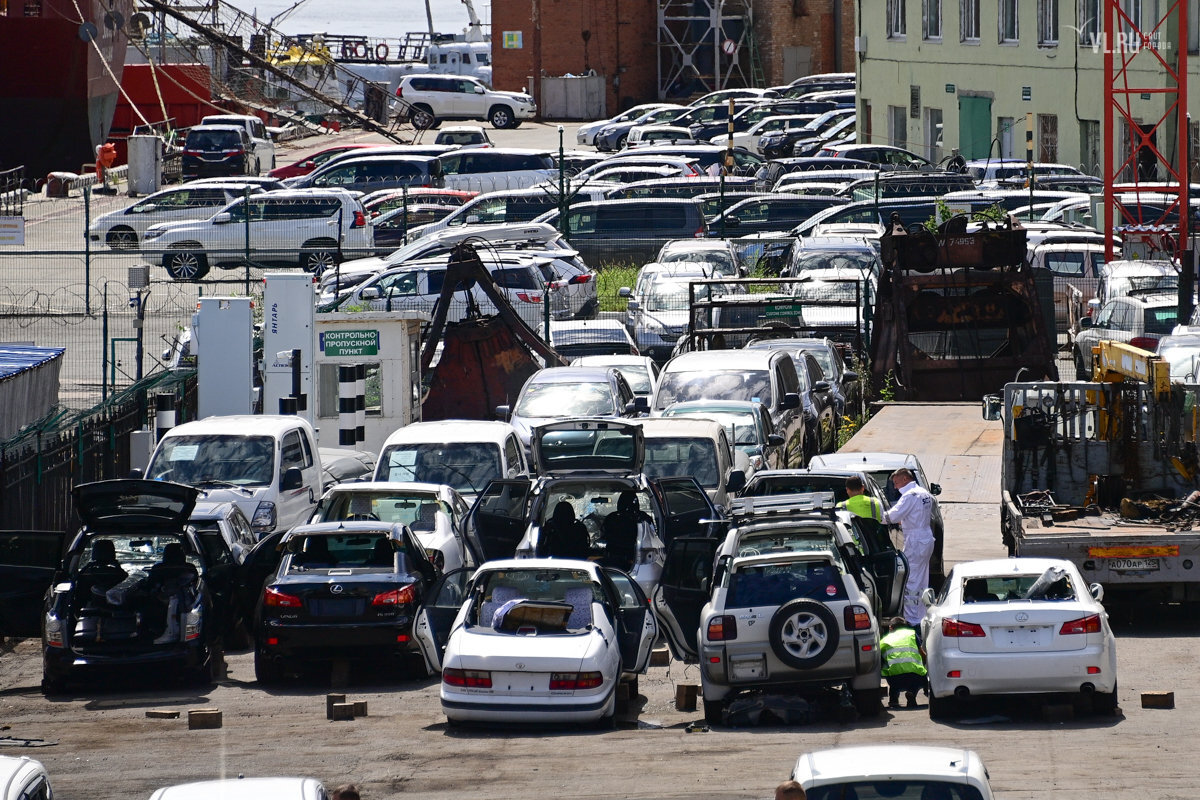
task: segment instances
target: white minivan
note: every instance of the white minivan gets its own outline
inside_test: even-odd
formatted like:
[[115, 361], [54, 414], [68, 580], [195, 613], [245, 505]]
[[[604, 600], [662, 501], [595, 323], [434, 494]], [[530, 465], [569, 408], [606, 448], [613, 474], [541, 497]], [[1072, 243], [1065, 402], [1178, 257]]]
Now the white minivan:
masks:
[[271, 135], [260, 118], [250, 115], [242, 115], [227, 114], [223, 115], [210, 115], [202, 118], [200, 125], [233, 125], [245, 128], [250, 137], [252, 149], [254, 156], [254, 169], [252, 173], [256, 175], [275, 169], [275, 146]]
[[385, 442], [376, 467], [374, 481], [417, 482], [451, 485], [470, 503], [492, 480], [512, 478], [529, 474], [528, 463], [514, 427], [510, 423], [494, 421], [446, 420], [413, 423], [399, 429], [390, 435]]
[[258, 539], [276, 530], [287, 530], [308, 520], [323, 492], [321, 463], [315, 433], [309, 422], [302, 417], [285, 415], [233, 415], [209, 417], [177, 426], [163, 436], [151, 457], [144, 477], [190, 485], [205, 491], [205, 500], [235, 502], [250, 521]]

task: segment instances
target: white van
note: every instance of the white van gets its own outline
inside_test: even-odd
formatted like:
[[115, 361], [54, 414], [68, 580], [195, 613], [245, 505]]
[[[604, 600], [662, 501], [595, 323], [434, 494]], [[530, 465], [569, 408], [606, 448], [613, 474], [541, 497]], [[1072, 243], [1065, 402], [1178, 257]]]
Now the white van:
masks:
[[177, 426], [169, 431], [158, 443], [146, 471], [146, 478], [188, 484], [204, 490], [206, 500], [235, 502], [250, 521], [256, 536], [260, 538], [276, 530], [286, 530], [308, 520], [322, 494], [322, 467], [314, 430], [308, 421], [298, 416], [260, 415], [215, 416]]
[[507, 422], [462, 420], [446, 420], [414, 423], [397, 430], [386, 439], [378, 461], [374, 481], [417, 482], [451, 485], [470, 503], [494, 479], [512, 478], [529, 473], [528, 463], [515, 428]]

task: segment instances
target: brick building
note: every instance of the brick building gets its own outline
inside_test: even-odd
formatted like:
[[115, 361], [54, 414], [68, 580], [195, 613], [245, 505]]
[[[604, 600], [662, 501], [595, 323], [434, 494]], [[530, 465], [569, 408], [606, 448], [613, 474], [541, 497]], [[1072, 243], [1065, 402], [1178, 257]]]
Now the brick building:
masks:
[[[526, 86], [540, 102], [538, 85], [530, 85], [532, 76], [580, 75], [592, 70], [605, 78], [607, 108], [610, 114], [635, 104], [659, 99], [659, 51], [672, 45], [659, 45], [658, 14], [660, 4], [680, 0], [492, 0], [493, 83], [497, 89], [516, 90]], [[854, 41], [857, 4], [852, 0], [751, 0], [754, 34], [766, 85], [776, 85], [810, 73], [854, 70]], [[695, 0], [694, 7], [703, 11], [716, 0]], [[725, 13], [738, 4], [727, 1]]]

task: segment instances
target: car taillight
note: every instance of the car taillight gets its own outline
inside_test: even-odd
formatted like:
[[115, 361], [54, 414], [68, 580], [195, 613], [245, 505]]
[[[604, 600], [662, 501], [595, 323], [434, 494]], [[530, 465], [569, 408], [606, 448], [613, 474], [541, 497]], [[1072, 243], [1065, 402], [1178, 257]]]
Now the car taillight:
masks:
[[442, 671], [442, 682], [450, 686], [470, 688], [493, 688], [490, 671], [467, 670], [447, 668]]
[[952, 618], [942, 619], [942, 635], [948, 637], [965, 638], [982, 637], [987, 636], [981, 626], [973, 623], [965, 622]]
[[301, 598], [280, 591], [272, 587], [266, 587], [264, 594], [264, 605], [272, 607], [300, 608], [303, 604]]
[[60, 648], [65, 646], [64, 637], [64, 628], [63, 624], [59, 618], [52, 614], [47, 614], [44, 625], [44, 635], [46, 646]]
[[371, 602], [371, 606], [412, 604], [416, 599], [415, 585], [410, 585], [397, 589], [375, 595]]
[[584, 274], [574, 276], [567, 282], [573, 284], [584, 284], [590, 282], [593, 276], [593, 273], [586, 273]]
[[230, 149], [222, 151], [223, 155], [228, 156], [241, 155], [245, 155], [245, 150], [240, 148], [236, 149]]
[[723, 615], [710, 619], [707, 630], [707, 637], [709, 641], [727, 641], [736, 639], [738, 634], [737, 630], [736, 617], [729, 615]]
[[202, 612], [200, 607], [195, 607], [189, 611], [184, 620], [184, 641], [192, 641], [200, 637], [201, 631]]
[[694, 238], [704, 238], [706, 235], [706, 231], [702, 225], [694, 234]]
[[598, 688], [602, 685], [603, 679], [601, 672], [585, 672], [583, 673], [551, 673], [549, 688], [553, 690], [582, 690]]
[[629, 355], [639, 356], [640, 352], [638, 348], [634, 345], [630, 345], [629, 350]]
[[1069, 621], [1062, 624], [1059, 633], [1061, 635], [1100, 633], [1101, 629], [1100, 619], [1099, 615], [1094, 614], [1078, 619]]
[[540, 294], [529, 293], [525, 292], [518, 292], [517, 297], [520, 301], [530, 303], [536, 303], [540, 304], [542, 302]]
[[1158, 343], [1156, 339], [1148, 337], [1135, 337], [1130, 340], [1129, 344], [1134, 347], [1153, 352], [1156, 350]]
[[859, 605], [850, 605], [844, 608], [844, 622], [846, 629], [851, 631], [860, 630], [869, 630], [871, 626], [871, 618], [867, 609]]
[[366, 217], [363, 211], [354, 211], [354, 219], [351, 226], [353, 228], [358, 228], [366, 226]]
[[197, 156], [202, 154], [202, 151], [185, 149], [182, 151], [182, 155], [187, 156]]

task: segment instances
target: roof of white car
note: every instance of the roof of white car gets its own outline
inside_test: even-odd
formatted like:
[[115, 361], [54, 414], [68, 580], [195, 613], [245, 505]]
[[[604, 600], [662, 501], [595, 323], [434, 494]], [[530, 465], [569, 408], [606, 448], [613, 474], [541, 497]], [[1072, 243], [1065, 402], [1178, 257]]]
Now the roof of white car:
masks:
[[599, 568], [595, 561], [555, 558], [527, 558], [513, 559], [501, 559], [488, 561], [479, 567], [479, 572], [498, 570], [537, 570], [562, 569], [585, 570], [596, 576]]
[[310, 778], [286, 777], [264, 777], [260, 778], [244, 778], [196, 782], [161, 788], [154, 793], [151, 800], [315, 800], [324, 794], [318, 781]]
[[724, 427], [718, 422], [701, 417], [679, 416], [667, 417], [641, 418], [630, 421], [641, 426], [646, 438], [695, 438], [700, 437], [718, 439]]
[[867, 745], [832, 748], [805, 754], [798, 759], [792, 777], [806, 788], [847, 780], [866, 780], [883, 777], [913, 778], [920, 777], [936, 777], [946, 780], [966, 782], [968, 774], [986, 781], [986, 776], [979, 756], [972, 750], [914, 745]]
[[1107, 262], [1102, 269], [1103, 274], [1112, 277], [1116, 276], [1166, 274], [1176, 274], [1175, 268], [1171, 261], [1162, 259], [1156, 260], [1123, 260]]
[[444, 420], [412, 423], [398, 429], [388, 436], [384, 444], [384, 448], [394, 444], [414, 443], [465, 442], [493, 442], [502, 446], [507, 436], [516, 432], [510, 423], [498, 421], [472, 420]]
[[453, 488], [445, 484], [418, 482], [381, 481], [349, 481], [331, 486], [327, 493], [339, 492], [349, 493], [388, 492], [410, 494], [424, 494], [443, 495], [448, 494]]
[[865, 471], [876, 469], [897, 469], [901, 467], [919, 467], [919, 463], [915, 455], [910, 454], [883, 452], [839, 452], [814, 456], [810, 466], [813, 462], [823, 467], [853, 467]]
[[1041, 558], [1004, 558], [962, 562], [955, 565], [952, 572], [956, 577], [992, 576], [1008, 574], [1039, 574], [1052, 567], [1068, 568], [1072, 562], [1059, 559]]
[[742, 369], [767, 369], [776, 351], [767, 349], [761, 350], [714, 350], [683, 353], [671, 359], [664, 368], [663, 372], [670, 372]]
[[195, 435], [218, 432], [229, 435], [278, 435], [297, 426], [309, 427], [309, 423], [304, 418], [291, 415], [229, 415], [227, 416], [212, 416], [179, 425], [169, 431], [167, 436], [184, 435]]
[[11, 790], [15, 787], [23, 787], [24, 783], [33, 775], [38, 773], [45, 774], [45, 769], [41, 763], [28, 757], [0, 756], [0, 798], [14, 797], [17, 795]]

